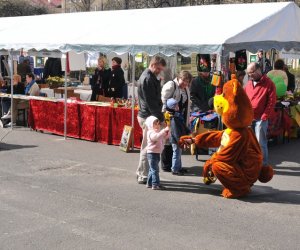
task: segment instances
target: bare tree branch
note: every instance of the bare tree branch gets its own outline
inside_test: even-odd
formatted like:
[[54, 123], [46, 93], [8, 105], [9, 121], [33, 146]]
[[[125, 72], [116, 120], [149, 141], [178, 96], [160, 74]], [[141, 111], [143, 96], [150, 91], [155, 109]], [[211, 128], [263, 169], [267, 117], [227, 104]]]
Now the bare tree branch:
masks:
[[50, 10], [44, 5], [34, 5], [27, 2], [29, 1], [20, 0], [16, 0], [12, 1], [8, 0], [0, 0], [0, 17], [11, 16], [18, 16], [37, 15], [46, 14], [50, 13]]
[[71, 5], [72, 3], [76, 10], [77, 11], [91, 11], [91, 8], [93, 4], [96, 1], [94, 0], [81, 0], [80, 2], [75, 0], [71, 0]]

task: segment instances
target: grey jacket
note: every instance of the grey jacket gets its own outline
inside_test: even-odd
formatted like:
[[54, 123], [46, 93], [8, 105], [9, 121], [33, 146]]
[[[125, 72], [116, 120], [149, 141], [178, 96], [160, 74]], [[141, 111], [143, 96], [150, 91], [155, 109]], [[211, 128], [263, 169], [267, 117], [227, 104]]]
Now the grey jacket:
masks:
[[148, 69], [146, 69], [142, 74], [138, 82], [138, 101], [139, 107], [138, 116], [145, 119], [148, 117], [152, 115], [156, 117], [161, 121], [164, 121], [164, 117], [162, 111], [161, 88], [160, 82], [154, 74]]

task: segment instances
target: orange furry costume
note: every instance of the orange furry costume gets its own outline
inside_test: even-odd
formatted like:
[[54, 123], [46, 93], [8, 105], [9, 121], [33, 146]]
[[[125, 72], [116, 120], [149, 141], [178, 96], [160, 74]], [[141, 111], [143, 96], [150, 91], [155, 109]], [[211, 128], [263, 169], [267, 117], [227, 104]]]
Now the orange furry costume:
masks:
[[262, 182], [267, 182], [273, 178], [273, 169], [270, 165], [262, 167], [262, 152], [257, 140], [252, 130], [249, 126], [252, 122], [253, 118], [253, 112], [250, 101], [242, 87], [234, 76], [232, 80], [225, 83], [222, 95], [215, 96], [214, 101], [214, 105], [216, 112], [222, 116], [222, 122], [226, 125], [227, 129], [223, 131], [215, 131], [203, 133], [198, 135], [193, 139], [187, 136], [181, 137], [180, 144], [182, 146], [192, 139], [195, 143], [197, 147], [205, 148], [214, 147], [219, 147], [218, 151], [205, 163], [203, 171], [203, 177], [208, 177], [211, 175], [217, 177], [224, 187], [222, 195], [227, 198], [237, 198], [246, 195], [250, 192], [250, 188], [258, 179]]

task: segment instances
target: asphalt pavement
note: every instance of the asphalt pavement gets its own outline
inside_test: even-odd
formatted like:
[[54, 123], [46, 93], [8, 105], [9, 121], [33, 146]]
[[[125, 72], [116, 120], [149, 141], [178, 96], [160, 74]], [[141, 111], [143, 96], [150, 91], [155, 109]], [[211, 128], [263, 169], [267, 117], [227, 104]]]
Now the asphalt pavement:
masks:
[[[270, 145], [270, 161], [274, 165], [276, 173], [272, 181], [266, 184], [256, 183], [250, 195], [242, 199], [235, 200], [225, 199], [220, 196], [222, 188], [219, 182], [209, 186], [203, 184], [201, 176], [202, 167], [207, 156], [200, 156], [200, 161], [196, 161], [195, 156], [183, 155], [183, 165], [191, 170], [184, 176], [174, 176], [169, 173], [161, 172], [162, 183], [167, 187], [167, 191], [154, 191], [136, 183], [135, 172], [139, 156], [138, 151], [127, 153], [120, 151], [119, 147], [72, 139], [64, 140], [59, 136], [31, 131], [27, 129], [19, 128], [6, 136], [0, 144], [0, 249], [20, 249], [24, 250], [47, 249], [180, 249], [290, 249], [300, 249], [300, 139], [284, 144]], [[1, 138], [6, 133], [2, 131]]]

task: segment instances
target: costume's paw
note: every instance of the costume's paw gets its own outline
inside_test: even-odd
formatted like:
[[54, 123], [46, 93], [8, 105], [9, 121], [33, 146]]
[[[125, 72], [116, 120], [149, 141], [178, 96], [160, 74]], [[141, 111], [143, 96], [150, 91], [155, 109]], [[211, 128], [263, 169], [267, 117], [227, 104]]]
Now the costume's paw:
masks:
[[274, 172], [273, 168], [269, 165], [265, 166], [263, 166], [261, 170], [260, 175], [258, 179], [260, 182], [265, 183], [269, 182], [273, 177], [274, 173]]
[[250, 192], [250, 188], [247, 188], [243, 190], [237, 191], [239, 192], [234, 192], [234, 193], [228, 189], [227, 188], [224, 188], [223, 192], [222, 190], [222, 196], [225, 198], [231, 199], [235, 198], [239, 198], [245, 196]]
[[179, 141], [178, 144], [181, 148], [188, 147], [192, 144], [193, 144], [193, 140], [192, 136], [182, 136]]
[[214, 175], [212, 171], [212, 165], [213, 163], [211, 159], [210, 159], [206, 161], [203, 167], [202, 175], [205, 179], [205, 177], [210, 177], [214, 176]]
[[204, 184], [209, 185], [213, 183], [216, 183], [214, 182], [218, 179], [216, 177], [212, 175], [213, 176], [208, 177], [204, 177], [203, 180]]

